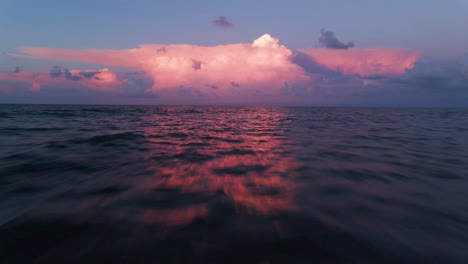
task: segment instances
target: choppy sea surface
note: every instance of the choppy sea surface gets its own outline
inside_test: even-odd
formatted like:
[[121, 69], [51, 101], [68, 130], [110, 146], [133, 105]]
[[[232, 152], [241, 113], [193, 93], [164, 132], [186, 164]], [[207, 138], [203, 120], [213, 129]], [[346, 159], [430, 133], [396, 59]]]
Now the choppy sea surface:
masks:
[[366, 263], [468, 263], [468, 109], [317, 108], [249, 107], [5, 105], [0, 105], [0, 263]]

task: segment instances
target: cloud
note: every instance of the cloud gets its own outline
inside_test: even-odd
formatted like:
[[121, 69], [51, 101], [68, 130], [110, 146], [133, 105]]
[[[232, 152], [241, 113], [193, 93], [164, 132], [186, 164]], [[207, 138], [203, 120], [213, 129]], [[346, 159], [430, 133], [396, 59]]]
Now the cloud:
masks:
[[34, 91], [37, 96], [55, 92], [65, 96], [67, 91], [76, 96], [80, 93], [100, 93], [111, 98], [129, 98], [138, 102], [170, 104], [239, 104], [344, 105], [384, 105], [439, 104], [438, 98], [446, 98], [442, 103], [452, 101], [461, 103], [468, 98], [467, 76], [468, 57], [462, 58], [459, 62], [445, 65], [427, 60], [417, 51], [395, 48], [351, 49], [347, 50], [316, 48], [294, 51], [287, 48], [271, 35], [265, 34], [250, 43], [246, 43], [212, 46], [149, 44], [126, 50], [98, 49], [73, 50], [32, 47], [19, 48], [22, 53], [16, 56], [41, 59], [67, 60], [119, 67], [122, 71], [116, 72], [107, 68], [84, 69], [72, 69], [56, 66], [48, 72], [0, 72], [0, 90], [11, 94], [16, 87], [23, 92]]
[[208, 83], [215, 83], [220, 87], [232, 87], [231, 81], [246, 87], [263, 84], [276, 83], [280, 80], [292, 82], [297, 79], [302, 82], [310, 79], [312, 75], [358, 74], [362, 76], [377, 75], [400, 75], [405, 73], [406, 69], [412, 68], [421, 55], [418, 51], [392, 48], [380, 49], [363, 49], [341, 50], [315, 48], [293, 52], [284, 46], [279, 44], [279, 40], [265, 33], [251, 44], [234, 44], [209, 47], [189, 45], [143, 45], [138, 48], [126, 50], [71, 50], [30, 47], [21, 48], [21, 55], [39, 59], [55, 59], [87, 62], [141, 70], [153, 79], [155, 90], [189, 85], [200, 87]]
[[233, 28], [235, 25], [233, 23], [229, 22], [225, 16], [219, 16], [219, 17], [212, 21], [213, 25], [218, 26], [216, 27], [227, 28]]
[[201, 61], [196, 60], [192, 60], [193, 64], [192, 63], [192, 68], [196, 71], [201, 69], [202, 63]]
[[20, 67], [19, 66], [15, 66], [13, 70], [14, 73], [20, 73], [22, 71]]
[[[0, 72], [0, 80], [17, 82], [18, 83], [26, 83], [30, 85], [30, 91], [38, 91], [44, 86], [49, 87], [53, 86], [72, 87], [79, 86], [97, 90], [110, 91], [115, 90], [124, 80], [115, 73], [106, 68], [94, 71], [88, 70], [75, 70], [63, 69], [57, 66], [54, 66], [49, 73], [42, 73], [22, 71], [18, 73], [14, 73]], [[89, 77], [84, 77], [83, 75], [87, 76]]]
[[119, 75], [121, 82], [118, 88], [119, 92], [124, 95], [135, 98], [153, 98], [156, 96], [152, 92], [151, 88], [154, 82], [143, 73], [139, 72], [133, 72], [131, 73], [123, 73]]
[[34, 59], [44, 59], [78, 61], [94, 63], [112, 66], [132, 68], [138, 68], [140, 64], [139, 63], [138, 49], [122, 50], [106, 50], [94, 49], [78, 50], [56, 49], [36, 47], [20, 47], [19, 49], [23, 54], [11, 54], [11, 56]]
[[95, 75], [97, 75], [102, 72], [98, 71], [81, 71], [79, 74], [85, 78], [87, 79], [96, 78], [100, 78]]
[[335, 33], [331, 31], [327, 31], [323, 29], [321, 29], [320, 33], [322, 34], [321, 35], [318, 41], [319, 41], [319, 46], [322, 47], [332, 49], [343, 49], [345, 50], [354, 47], [354, 42], [350, 42], [346, 43], [342, 42], [336, 37]]
[[100, 80], [99, 74], [102, 72], [99, 70], [87, 70], [83, 71], [77, 70], [70, 70], [66, 68], [62, 68], [58, 66], [53, 66], [49, 73], [50, 77], [55, 78], [59, 77], [63, 75], [65, 78], [73, 81], [77, 81], [85, 79], [93, 79]]
[[76, 81], [83, 80], [83, 77], [82, 77], [77, 74], [76, 75], [71, 72], [69, 71], [71, 70], [65, 69], [63, 70], [65, 78], [70, 79], [68, 80]]
[[58, 77], [62, 75], [62, 69], [60, 67], [56, 66], [54, 66], [50, 71], [50, 73], [49, 73], [52, 78], [54, 78]]
[[360, 79], [365, 80], [382, 80], [388, 78], [384, 75], [374, 74], [376, 75], [369, 75], [359, 76]]
[[33, 81], [30, 88], [30, 91], [35, 92], [39, 91], [41, 87], [40, 83]]
[[319, 64], [316, 60], [316, 59], [302, 51], [295, 51], [292, 57], [291, 56], [291, 61], [296, 64], [303, 68], [305, 71], [311, 74], [330, 75], [341, 74], [339, 71], [332, 69], [326, 67], [326, 66]]
[[414, 68], [408, 69], [404, 75], [392, 78], [388, 81], [392, 84], [401, 85], [408, 87], [412, 87], [425, 90], [442, 91], [457, 89], [462, 89], [468, 92], [468, 83], [465, 78], [463, 71], [463, 64], [438, 64], [426, 59], [421, 59], [416, 63]]
[[363, 49], [344, 50], [322, 49], [315, 49], [301, 50], [302, 54], [309, 56], [317, 63], [325, 68], [341, 72], [345, 74], [372, 75], [400, 75], [405, 73], [406, 69], [410, 69], [421, 56], [420, 52], [405, 49], [389, 48]]
[[[304, 69], [290, 60], [293, 52], [279, 43], [279, 40], [266, 34], [256, 39], [252, 44], [234, 44], [209, 47], [190, 45], [143, 45], [136, 49], [122, 50], [67, 50], [30, 47], [22, 48], [23, 55], [40, 59], [54, 59], [80, 61], [136, 69], [145, 73], [153, 82], [152, 93], [159, 93], [163, 90], [183, 88], [197, 89], [202, 92], [212, 93], [213, 89], [206, 86], [208, 84], [217, 86], [216, 95], [231, 94], [231, 87], [244, 88], [243, 92], [249, 92], [249, 88], [255, 87], [261, 89], [275, 91], [281, 87], [280, 83], [288, 82], [305, 84], [310, 81], [310, 76], [305, 73]], [[69, 72], [62, 70], [65, 77], [71, 80], [78, 80], [83, 77], [79, 72]], [[162, 47], [165, 51], [161, 52]]]

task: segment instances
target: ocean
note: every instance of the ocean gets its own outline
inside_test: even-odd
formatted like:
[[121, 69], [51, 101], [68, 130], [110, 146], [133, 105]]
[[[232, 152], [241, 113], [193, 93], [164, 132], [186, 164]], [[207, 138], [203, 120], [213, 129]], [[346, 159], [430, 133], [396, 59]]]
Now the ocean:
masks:
[[468, 263], [468, 109], [263, 107], [38, 105], [0, 105], [0, 263]]

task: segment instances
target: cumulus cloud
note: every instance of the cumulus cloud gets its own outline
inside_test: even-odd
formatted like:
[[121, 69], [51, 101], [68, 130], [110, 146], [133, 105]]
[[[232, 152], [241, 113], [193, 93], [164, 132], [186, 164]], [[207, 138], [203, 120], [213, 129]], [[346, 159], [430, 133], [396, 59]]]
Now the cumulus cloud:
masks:
[[416, 51], [394, 48], [378, 49], [363, 49], [341, 50], [315, 48], [293, 52], [284, 46], [279, 44], [279, 40], [266, 34], [248, 44], [234, 44], [209, 47], [189, 45], [143, 45], [138, 48], [126, 50], [70, 50], [30, 47], [20, 48], [24, 56], [41, 59], [56, 59], [89, 62], [114, 66], [138, 69], [148, 74], [153, 80], [155, 84], [155, 89], [190, 85], [195, 86], [202, 86], [208, 83], [216, 83], [219, 87], [228, 86], [234, 82], [243, 86], [256, 85], [269, 82], [273, 83], [282, 77], [287, 81], [310, 79], [310, 73], [331, 75], [336, 73], [349, 74], [356, 74], [364, 76], [375, 75], [402, 75], [407, 69], [412, 68], [421, 55]]
[[[251, 44], [234, 44], [209, 47], [189, 45], [143, 45], [136, 49], [124, 50], [69, 50], [27, 47], [21, 49], [25, 55], [35, 58], [68, 60], [88, 62], [137, 69], [145, 73], [153, 82], [152, 92], [157, 93], [167, 89], [173, 89], [181, 87], [189, 88], [211, 93], [213, 89], [208, 89], [207, 84], [217, 86], [216, 94], [229, 94], [232, 87], [248, 89], [254, 87], [274, 91], [280, 88], [279, 83], [289, 82], [305, 84], [311, 80], [302, 67], [290, 61], [293, 52], [279, 43], [279, 40], [265, 33]], [[62, 70], [65, 77], [72, 80], [81, 78], [79, 73], [67, 72]], [[165, 51], [161, 52], [162, 47]]]
[[49, 72], [35, 73], [25, 71], [0, 73], [0, 90], [11, 92], [11, 87], [20, 87], [24, 90], [35, 91], [36, 96], [52, 89], [94, 91], [129, 98], [154, 100], [146, 103], [203, 104], [253, 104], [258, 103], [285, 104], [372, 105], [385, 104], [392, 105], [405, 102], [437, 102], [443, 91], [450, 91], [451, 96], [459, 100], [467, 99], [468, 91], [467, 83], [468, 57], [462, 58], [458, 63], [443, 65], [425, 60], [419, 52], [405, 49], [392, 48], [352, 49], [348, 50], [317, 48], [293, 51], [281, 44], [278, 39], [266, 34], [249, 43], [244, 43], [214, 46], [178, 45], [163, 45], [151, 44], [125, 50], [92, 49], [82, 50], [72, 50], [31, 47], [22, 47], [20, 57], [77, 61], [127, 68], [119, 73], [106, 68], [81, 70], [55, 66]]
[[326, 29], [321, 29], [320, 34], [321, 32], [321, 36], [320, 36], [318, 41], [320, 47], [332, 49], [342, 49], [346, 50], [355, 46], [354, 42], [351, 42], [345, 43], [339, 40], [336, 36], [334, 32], [325, 30]]
[[218, 27], [225, 28], [233, 28], [235, 25], [233, 23], [229, 22], [225, 16], [220, 16], [216, 18], [216, 19], [212, 21], [212, 24]]

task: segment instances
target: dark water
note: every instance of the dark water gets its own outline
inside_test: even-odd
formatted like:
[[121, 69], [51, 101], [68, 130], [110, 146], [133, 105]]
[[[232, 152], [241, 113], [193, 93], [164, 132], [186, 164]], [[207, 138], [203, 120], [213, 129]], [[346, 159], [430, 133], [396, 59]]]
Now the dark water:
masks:
[[331, 108], [105, 106], [22, 106], [2, 105], [0, 112], [0, 263], [259, 263], [468, 263], [468, 109], [379, 109]]

